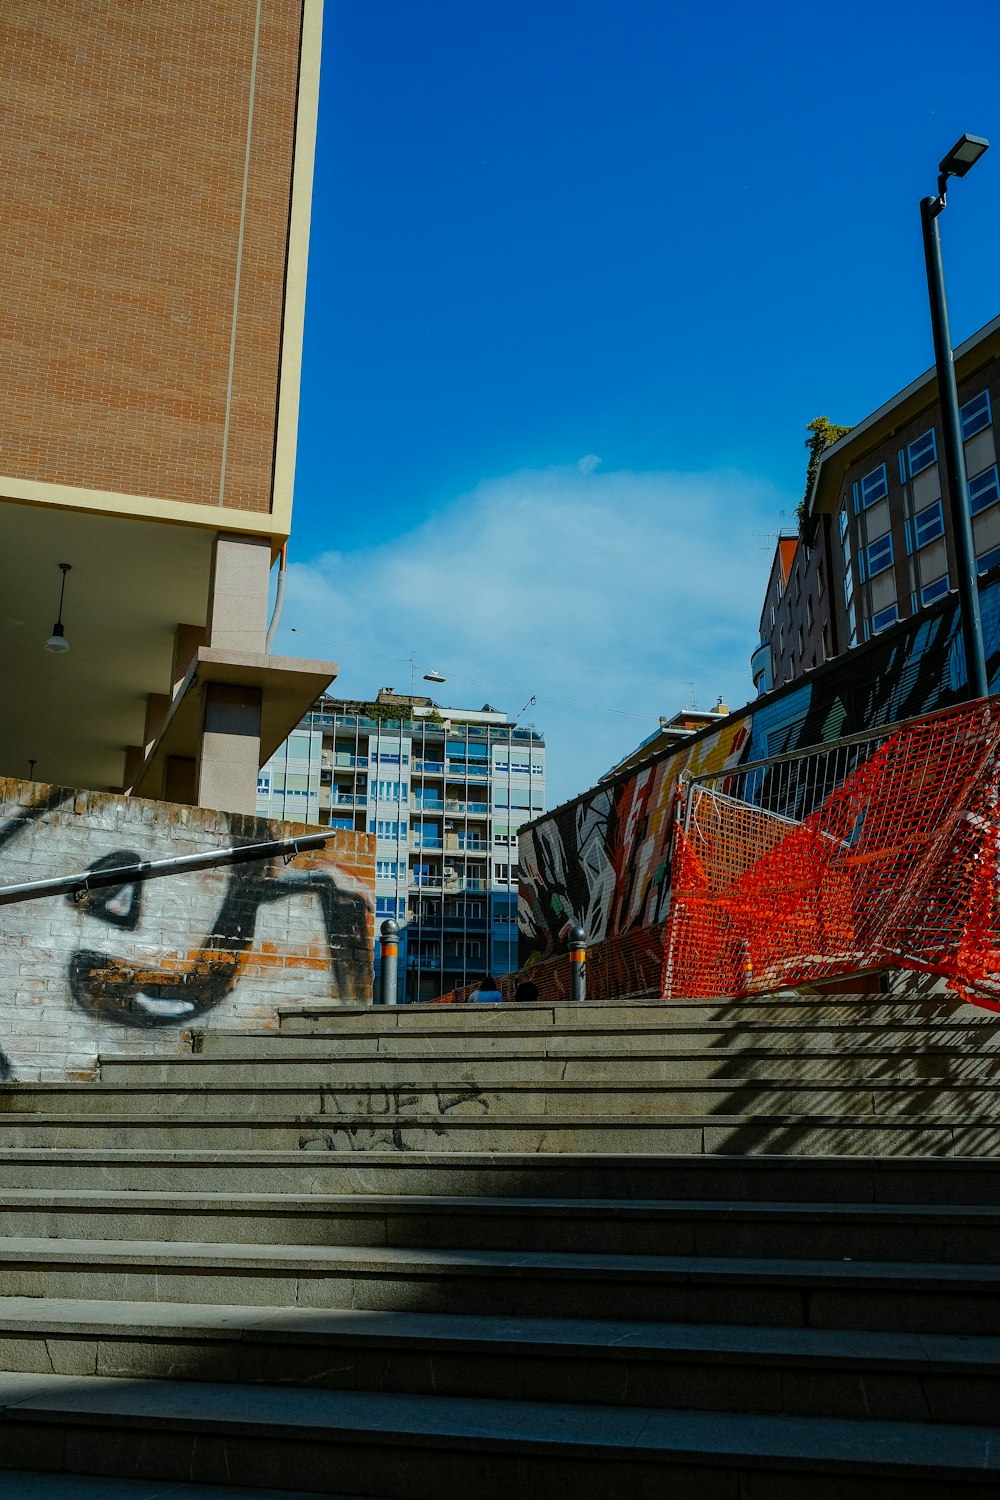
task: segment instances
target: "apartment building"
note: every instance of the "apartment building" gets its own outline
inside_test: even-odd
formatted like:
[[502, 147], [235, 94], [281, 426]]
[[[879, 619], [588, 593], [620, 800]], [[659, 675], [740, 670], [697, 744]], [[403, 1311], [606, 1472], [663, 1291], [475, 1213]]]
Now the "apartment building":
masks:
[[[939, 458], [941, 419], [935, 371], [929, 370], [823, 452], [798, 536], [779, 538], [760, 622], [760, 643], [751, 657], [751, 670], [759, 693], [777, 688], [834, 655], [870, 639], [935, 602], [957, 587], [953, 531]], [[954, 351], [977, 568], [981, 577], [1000, 566], [1000, 496], [993, 414], [1000, 397], [1000, 319], [996, 318]]]
[[530, 725], [517, 724], [489, 704], [470, 710], [438, 706], [428, 697], [400, 694], [384, 687], [370, 704], [322, 698], [259, 773], [257, 814], [370, 833], [376, 836], [376, 917], [396, 919], [400, 927], [399, 1001], [426, 1000], [487, 973], [503, 974], [517, 967], [518, 828], [545, 809], [545, 748], [543, 736]]

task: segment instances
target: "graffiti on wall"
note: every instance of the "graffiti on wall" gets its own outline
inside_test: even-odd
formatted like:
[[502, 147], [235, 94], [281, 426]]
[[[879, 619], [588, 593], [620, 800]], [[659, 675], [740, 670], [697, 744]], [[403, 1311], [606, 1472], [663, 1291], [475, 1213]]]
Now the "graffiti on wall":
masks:
[[[753, 704], [673, 750], [598, 787], [520, 830], [519, 951], [522, 968], [564, 953], [569, 928], [579, 921], [593, 944], [664, 921], [669, 913], [672, 816], [678, 780], [753, 762], [825, 742], [865, 729], [925, 714], [960, 701], [965, 692], [965, 666], [954, 597]], [[980, 599], [989, 678], [995, 690], [1000, 680], [1000, 584], [982, 589]]]
[[[372, 859], [366, 835], [337, 834], [328, 848], [300, 854], [289, 861], [255, 861], [94, 889], [76, 900], [71, 894], [0, 905], [0, 1046], [5, 1054], [3, 1077], [85, 1072], [100, 1046], [124, 1042], [129, 1050], [165, 1050], [149, 1043], [148, 1033], [161, 1033], [165, 1048], [175, 1045], [183, 1029], [211, 1016], [216, 1024], [240, 1025], [267, 1022], [279, 1002], [370, 999], [372, 976]], [[0, 781], [0, 884], [6, 885], [280, 838], [292, 830], [263, 820], [85, 792]], [[47, 1062], [39, 1056], [42, 1037], [51, 1043]]]

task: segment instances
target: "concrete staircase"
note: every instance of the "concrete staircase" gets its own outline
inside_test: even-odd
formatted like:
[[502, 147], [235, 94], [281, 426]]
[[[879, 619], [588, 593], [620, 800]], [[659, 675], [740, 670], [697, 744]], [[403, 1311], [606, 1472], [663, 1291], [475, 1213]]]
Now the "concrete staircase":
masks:
[[697, 1496], [702, 1500], [980, 1495], [1000, 1493], [1000, 1273], [1000, 1018], [946, 1000], [787, 999], [752, 1005], [423, 1007], [294, 1013], [263, 1037], [204, 1032], [194, 1056], [169, 1061], [104, 1058], [97, 1085], [2, 1085], [0, 1097], [0, 1491], [5, 1499], [127, 1500], [315, 1494], [409, 1500]]

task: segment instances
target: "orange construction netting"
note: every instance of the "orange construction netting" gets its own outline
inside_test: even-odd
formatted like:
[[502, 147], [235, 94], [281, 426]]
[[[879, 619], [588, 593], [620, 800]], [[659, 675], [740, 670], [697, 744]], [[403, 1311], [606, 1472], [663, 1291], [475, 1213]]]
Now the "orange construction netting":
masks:
[[744, 996], [871, 970], [899, 967], [945, 977], [961, 998], [1000, 1011], [1000, 917], [997, 906], [998, 855], [1000, 851], [1000, 703], [987, 699], [907, 724], [892, 734], [801, 822], [695, 783], [681, 799], [672, 860], [672, 904], [667, 926], [662, 983], [663, 998]]

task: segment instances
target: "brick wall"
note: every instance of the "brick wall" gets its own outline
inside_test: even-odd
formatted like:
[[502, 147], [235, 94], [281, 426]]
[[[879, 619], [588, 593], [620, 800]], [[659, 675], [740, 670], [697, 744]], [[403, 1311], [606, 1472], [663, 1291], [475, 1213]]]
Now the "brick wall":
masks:
[[5, 224], [0, 250], [5, 309], [0, 329], [1, 473], [26, 479], [262, 512], [270, 508], [302, 8], [289, 0], [262, 0], [258, 33], [256, 0], [112, 0], [93, 6], [74, 0], [19, 0], [0, 16], [0, 75], [5, 103], [0, 165]]
[[[368, 834], [337, 832], [325, 849], [266, 864], [255, 862], [94, 890], [79, 901], [64, 895], [0, 905], [0, 1072], [8, 1078], [53, 1080], [92, 1076], [98, 1052], [168, 1054], [190, 1049], [191, 1028], [218, 1027], [257, 1030], [275, 1026], [277, 1006], [371, 1000], [375, 839]], [[0, 886], [290, 836], [303, 827], [163, 803], [0, 779]]]

